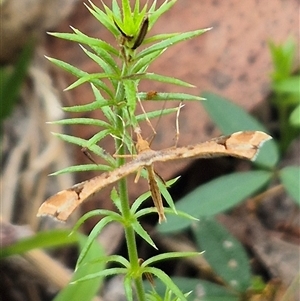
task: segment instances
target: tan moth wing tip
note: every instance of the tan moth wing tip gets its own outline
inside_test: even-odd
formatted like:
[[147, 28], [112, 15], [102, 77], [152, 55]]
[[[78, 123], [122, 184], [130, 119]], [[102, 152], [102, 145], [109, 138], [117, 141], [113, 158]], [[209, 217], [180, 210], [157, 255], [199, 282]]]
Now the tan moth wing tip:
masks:
[[260, 131], [257, 131], [255, 132], [259, 134], [264, 137], [261, 137], [260, 141], [257, 146], [257, 150], [253, 157], [252, 156], [251, 161], [255, 161], [256, 160], [261, 148], [265, 142], [269, 141], [269, 140], [273, 139], [273, 137], [269, 135], [264, 132]]
[[56, 214], [42, 212], [38, 212], [36, 216], [39, 217], [49, 217], [56, 221], [64, 223], [65, 221], [66, 223], [66, 219], [61, 218], [60, 219], [58, 214]]

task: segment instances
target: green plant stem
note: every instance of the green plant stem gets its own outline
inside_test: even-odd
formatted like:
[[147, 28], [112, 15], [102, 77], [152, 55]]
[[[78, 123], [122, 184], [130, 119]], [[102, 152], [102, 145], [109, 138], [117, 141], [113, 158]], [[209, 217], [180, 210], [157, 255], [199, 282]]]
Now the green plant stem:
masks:
[[[138, 300], [142, 301], [146, 301], [145, 297], [145, 293], [142, 281], [142, 275], [138, 271], [140, 268], [138, 259], [138, 255], [135, 234], [135, 232], [130, 222], [131, 218], [130, 205], [128, 194], [127, 183], [126, 178], [119, 180], [119, 195], [121, 203], [121, 212], [125, 221], [124, 228], [126, 242], [128, 253], [128, 258], [131, 265], [131, 269], [136, 276], [134, 279]], [[125, 157], [124, 159], [125, 151], [125, 147], [120, 139], [115, 139], [115, 144], [118, 151], [117, 163], [119, 167], [125, 163]], [[122, 128], [122, 120], [118, 117], [117, 125], [119, 130]], [[117, 114], [122, 117], [122, 111], [118, 110]]]
[[[140, 267], [139, 266], [138, 256], [136, 243], [135, 234], [134, 230], [130, 223], [131, 216], [129, 202], [127, 186], [127, 182], [126, 179], [122, 179], [119, 183], [119, 196], [120, 196], [122, 212], [124, 220], [129, 222], [124, 227], [126, 243], [127, 244], [128, 256], [131, 266], [132, 271], [138, 271]], [[135, 281], [136, 291], [138, 296], [138, 300], [142, 301], [146, 300], [145, 298], [145, 294], [142, 281], [142, 277], [140, 273], [136, 273], [137, 277], [136, 276]]]

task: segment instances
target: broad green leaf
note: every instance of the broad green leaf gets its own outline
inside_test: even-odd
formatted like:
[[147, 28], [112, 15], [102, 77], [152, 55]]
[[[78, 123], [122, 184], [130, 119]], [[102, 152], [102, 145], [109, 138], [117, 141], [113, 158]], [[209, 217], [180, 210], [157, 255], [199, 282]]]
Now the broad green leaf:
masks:
[[197, 245], [199, 250], [203, 250], [205, 251], [203, 255], [215, 272], [220, 277], [234, 290], [245, 292], [251, 285], [251, 275], [250, 271], [249, 260], [244, 249], [238, 240], [233, 237], [225, 228], [212, 218], [201, 218], [200, 221], [193, 224], [192, 228]]
[[291, 124], [298, 127], [300, 126], [300, 105], [298, 105], [292, 112], [290, 116], [290, 120], [289, 118]]
[[292, 72], [293, 67], [293, 63], [295, 56], [295, 49], [296, 45], [293, 39], [289, 38], [285, 43], [277, 45], [275, 43], [271, 41], [270, 40], [269, 45], [271, 52], [272, 60], [274, 67], [274, 71], [271, 75], [273, 81], [279, 81], [288, 77], [289, 77]]
[[281, 181], [288, 194], [295, 200], [298, 205], [300, 205], [300, 167], [298, 166], [289, 166], [282, 169], [279, 174]]
[[33, 249], [40, 248], [48, 248], [59, 247], [67, 245], [76, 243], [78, 240], [78, 235], [76, 234], [70, 236], [70, 231], [62, 230], [50, 230], [52, 231], [42, 232], [38, 233], [33, 236], [25, 238], [9, 246], [1, 248], [0, 257], [1, 258], [13, 255], [20, 254], [24, 253]]
[[[73, 283], [68, 285], [55, 297], [53, 301], [66, 301], [64, 300], [80, 301], [84, 300], [87, 301], [92, 300], [98, 291], [103, 281], [103, 277], [98, 277], [88, 281], [77, 283]], [[85, 265], [87, 263], [105, 255], [105, 254], [101, 246], [95, 240], [91, 246], [88, 253], [86, 254], [85, 261], [82, 261], [83, 265], [76, 270], [72, 278], [72, 282], [76, 282], [76, 280], [86, 275], [94, 273], [97, 271], [101, 271], [105, 269], [105, 263], [100, 261], [101, 262], [96, 262], [92, 265]], [[86, 242], [86, 237], [80, 236], [80, 244], [82, 249]]]
[[[185, 212], [197, 218], [200, 218], [206, 216], [211, 216], [230, 209], [246, 199], [265, 185], [271, 178], [273, 174], [271, 172], [263, 171], [250, 171], [246, 172], [240, 172], [222, 176], [196, 188], [196, 189], [188, 194], [176, 203], [176, 209]], [[167, 215], [167, 223], [165, 223], [158, 225], [158, 231], [162, 233], [176, 232], [184, 229], [191, 225], [194, 221], [185, 219], [175, 215]]]
[[294, 96], [299, 96], [295, 99], [295, 103], [299, 103], [300, 101], [299, 94], [300, 96], [300, 76], [291, 76], [286, 79], [273, 83], [273, 88], [276, 92], [285, 93], [291, 93], [296, 95]]
[[[223, 134], [228, 135], [238, 131], [257, 130], [262, 131], [267, 133], [268, 132], [265, 127], [240, 107], [229, 101], [215, 94], [211, 93], [204, 93], [202, 96], [207, 99], [200, 102], [209, 114], [211, 118], [221, 131]], [[265, 166], [270, 167], [274, 167], [279, 159], [279, 154], [277, 146], [273, 140], [269, 140], [262, 147], [257, 158], [255, 159], [256, 164]]]

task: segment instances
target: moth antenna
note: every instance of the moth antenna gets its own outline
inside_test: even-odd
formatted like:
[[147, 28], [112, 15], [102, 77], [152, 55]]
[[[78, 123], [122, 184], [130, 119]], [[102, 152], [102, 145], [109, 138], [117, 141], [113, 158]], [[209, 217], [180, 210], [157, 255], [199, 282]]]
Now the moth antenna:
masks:
[[179, 139], [180, 134], [179, 123], [179, 117], [181, 109], [182, 107], [183, 109], [184, 105], [181, 101], [180, 103], [177, 110], [176, 116], [176, 120], [175, 122], [176, 128], [175, 143], [175, 147], [177, 147]]
[[148, 117], [146, 112], [143, 106], [140, 98], [138, 94], [138, 90], [137, 93], [137, 98], [140, 105], [142, 111], [144, 115], [147, 122], [154, 134], [155, 136], [156, 132], [151, 122]]

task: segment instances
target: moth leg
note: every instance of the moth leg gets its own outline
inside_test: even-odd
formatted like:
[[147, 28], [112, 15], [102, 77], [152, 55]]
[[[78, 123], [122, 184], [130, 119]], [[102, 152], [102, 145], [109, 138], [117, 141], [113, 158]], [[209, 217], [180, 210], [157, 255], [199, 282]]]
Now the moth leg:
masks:
[[156, 208], [158, 213], [159, 219], [159, 223], [163, 222], [161, 221], [166, 221], [166, 218], [164, 214], [164, 208], [162, 198], [157, 182], [155, 178], [155, 174], [154, 170], [153, 165], [149, 165], [151, 166], [146, 166], [148, 173], [148, 179], [149, 187], [154, 205]]

